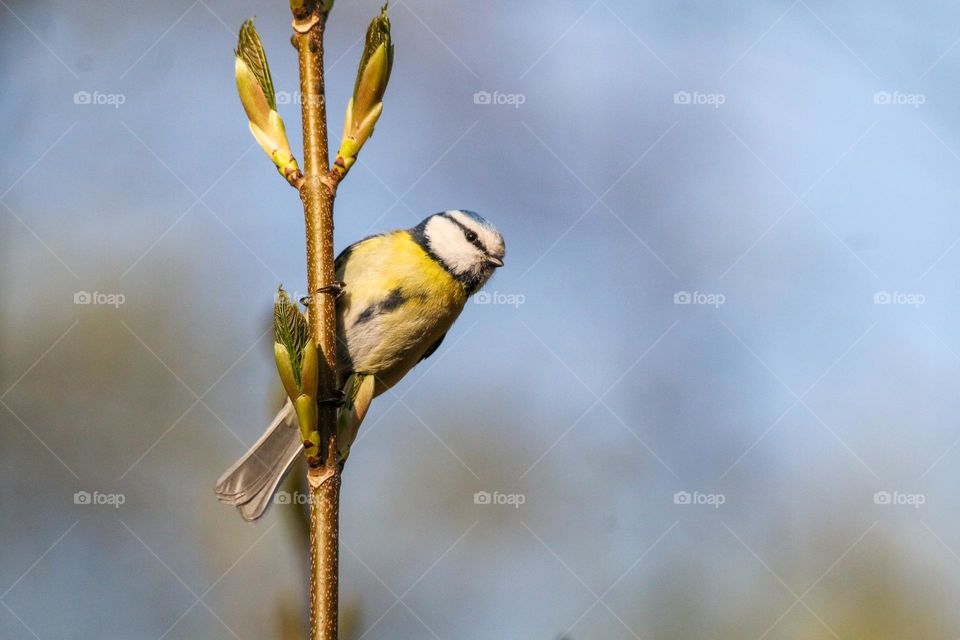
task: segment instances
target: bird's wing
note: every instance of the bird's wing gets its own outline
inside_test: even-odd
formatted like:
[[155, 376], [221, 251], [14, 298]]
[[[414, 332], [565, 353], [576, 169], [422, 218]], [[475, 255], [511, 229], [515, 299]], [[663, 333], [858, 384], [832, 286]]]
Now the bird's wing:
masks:
[[447, 333], [444, 333], [429, 347], [427, 349], [421, 357], [418, 363], [421, 362], [431, 356], [439, 347], [445, 338]]
[[359, 246], [364, 243], [384, 236], [381, 234], [373, 234], [375, 235], [368, 236], [346, 247], [335, 259], [335, 271], [339, 279], [342, 275], [343, 269], [350, 254]]
[[335, 278], [339, 281], [344, 282], [346, 286], [343, 292], [336, 300], [338, 341], [337, 350], [339, 379], [341, 386], [346, 380], [346, 376], [353, 372], [354, 368], [353, 358], [354, 354], [349, 350], [357, 348], [355, 343], [348, 348], [348, 318], [353, 310], [366, 307], [380, 295], [381, 287], [376, 285], [380, 282], [377, 278], [371, 277], [376, 269], [385, 269], [389, 263], [383, 265], [381, 261], [357, 260], [358, 256], [362, 257], [386, 240], [387, 235], [379, 234], [367, 237], [350, 245], [341, 252], [335, 261]]

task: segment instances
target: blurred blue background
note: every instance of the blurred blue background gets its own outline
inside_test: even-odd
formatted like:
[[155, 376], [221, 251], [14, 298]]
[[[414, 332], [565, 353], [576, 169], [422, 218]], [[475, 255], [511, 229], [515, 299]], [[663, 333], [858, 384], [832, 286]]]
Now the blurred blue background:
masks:
[[[960, 200], [960, 9], [954, 3], [541, 1], [465, 3], [404, 0], [390, 3], [397, 60], [377, 133], [340, 189], [336, 212], [338, 249], [371, 232], [411, 226], [434, 211], [468, 207], [492, 220], [507, 238], [507, 265], [467, 309], [439, 352], [374, 405], [345, 473], [342, 501], [341, 600], [344, 638], [956, 638], [960, 633], [960, 494], [958, 490]], [[298, 199], [253, 142], [235, 93], [232, 50], [241, 21], [257, 15], [293, 147], [300, 149], [296, 66], [286, 2], [217, 1], [0, 2], [0, 138], [1, 308], [0, 636], [4, 638], [303, 638], [306, 586], [301, 509], [280, 503], [254, 527], [212, 497], [213, 481], [259, 434], [281, 401], [271, 351], [270, 314], [275, 286], [304, 291], [303, 216]], [[326, 33], [327, 86], [334, 147], [374, 2], [339, 0]], [[295, 477], [282, 494], [297, 502]]]

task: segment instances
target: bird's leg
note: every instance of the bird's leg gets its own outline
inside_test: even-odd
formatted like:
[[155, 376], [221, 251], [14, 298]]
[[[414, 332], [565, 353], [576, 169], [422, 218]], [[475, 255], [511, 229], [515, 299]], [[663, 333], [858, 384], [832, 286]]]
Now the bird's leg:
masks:
[[[328, 294], [333, 295], [334, 299], [338, 299], [343, 293], [346, 284], [341, 281], [335, 281], [330, 284], [318, 288], [315, 293], [322, 294]], [[300, 298], [301, 305], [302, 304], [309, 307], [313, 301], [312, 296], [305, 296]]]
[[[343, 406], [345, 399], [345, 394], [341, 389], [335, 389], [331, 397], [318, 399], [316, 404], [321, 407], [333, 407], [338, 408]], [[329, 284], [318, 288], [315, 293], [333, 295], [334, 299], [338, 299], [342, 295], [345, 285], [343, 281], [334, 281]], [[309, 308], [313, 304], [313, 300], [312, 296], [305, 296], [300, 299], [300, 303]]]
[[324, 293], [333, 295], [335, 299], [341, 296], [346, 285], [343, 281], [334, 281], [333, 282], [317, 289], [316, 293]]
[[327, 398], [319, 399], [317, 401], [318, 406], [336, 407], [338, 408], [344, 405], [345, 401], [345, 395], [344, 390], [336, 389], [331, 397]]

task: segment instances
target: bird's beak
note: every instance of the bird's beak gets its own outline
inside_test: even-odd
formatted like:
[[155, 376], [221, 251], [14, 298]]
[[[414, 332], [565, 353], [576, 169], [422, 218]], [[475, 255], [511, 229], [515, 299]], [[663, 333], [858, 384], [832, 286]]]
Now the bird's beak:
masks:
[[495, 267], [501, 267], [505, 265], [502, 259], [491, 256], [486, 256], [487, 263]]

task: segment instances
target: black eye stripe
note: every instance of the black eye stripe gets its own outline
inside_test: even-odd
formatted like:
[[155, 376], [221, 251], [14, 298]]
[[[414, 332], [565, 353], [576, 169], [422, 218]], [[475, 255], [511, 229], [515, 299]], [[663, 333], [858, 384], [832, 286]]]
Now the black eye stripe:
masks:
[[[447, 216], [447, 218], [456, 224], [464, 233], [465, 239], [486, 254], [487, 250], [479, 238], [478, 234], [459, 221], [452, 217]], [[469, 238], [472, 234], [473, 239]]]

